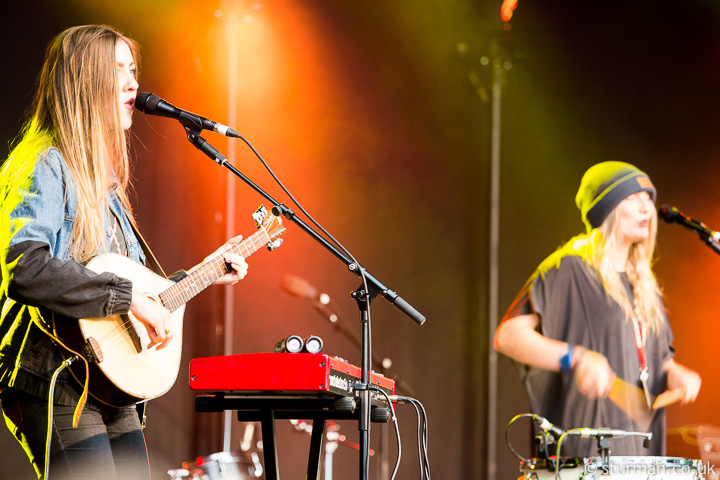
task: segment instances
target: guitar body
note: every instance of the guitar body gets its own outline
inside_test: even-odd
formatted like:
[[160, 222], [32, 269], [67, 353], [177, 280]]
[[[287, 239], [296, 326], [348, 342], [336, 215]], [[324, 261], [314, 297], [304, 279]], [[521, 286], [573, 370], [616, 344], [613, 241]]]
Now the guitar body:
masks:
[[[97, 399], [110, 405], [119, 407], [158, 397], [167, 392], [175, 383], [179, 370], [181, 357], [184, 305], [171, 313], [175, 336], [168, 346], [160, 350], [146, 348], [151, 341], [144, 325], [130, 314], [78, 320], [78, 325], [83, 344], [92, 338], [99, 346], [99, 351], [94, 353], [103, 360], [90, 363], [90, 394]], [[118, 254], [109, 253], [97, 256], [87, 264], [87, 268], [97, 273], [110, 272], [133, 281], [134, 288], [153, 298], [175, 283], [156, 274], [138, 263]], [[76, 372], [84, 370], [80, 364], [76, 364]]]

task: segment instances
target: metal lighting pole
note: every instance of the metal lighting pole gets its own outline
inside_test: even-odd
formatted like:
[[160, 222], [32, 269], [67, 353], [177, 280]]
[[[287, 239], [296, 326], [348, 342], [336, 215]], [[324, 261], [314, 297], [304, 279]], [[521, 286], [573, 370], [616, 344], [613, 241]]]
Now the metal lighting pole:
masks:
[[495, 480], [497, 469], [497, 446], [496, 442], [497, 432], [497, 367], [498, 355], [493, 346], [494, 333], [497, 328], [499, 315], [498, 300], [499, 264], [500, 188], [501, 120], [502, 92], [504, 81], [504, 72], [513, 66], [507, 58], [501, 40], [497, 37], [492, 44], [492, 60], [483, 58], [483, 62], [492, 63], [493, 73], [492, 79], [491, 116], [491, 152], [490, 195], [489, 256], [489, 289], [488, 310], [489, 324], [488, 393], [487, 451], [487, 480]]
[[[237, 125], [237, 99], [238, 51], [239, 39], [237, 34], [239, 26], [238, 13], [229, 4], [224, 7], [226, 43], [228, 50], [228, 124]], [[234, 296], [233, 287], [227, 286], [224, 293], [223, 346], [223, 355], [229, 355], [233, 353], [234, 321]], [[226, 175], [226, 216], [225, 223], [226, 233], [225, 237], [229, 238], [235, 235], [236, 229], [236, 197], [236, 178], [231, 175]], [[232, 439], [233, 411], [225, 409], [223, 423], [223, 451], [231, 452]], [[227, 147], [227, 157], [230, 162], [235, 163], [237, 139], [228, 138]]]

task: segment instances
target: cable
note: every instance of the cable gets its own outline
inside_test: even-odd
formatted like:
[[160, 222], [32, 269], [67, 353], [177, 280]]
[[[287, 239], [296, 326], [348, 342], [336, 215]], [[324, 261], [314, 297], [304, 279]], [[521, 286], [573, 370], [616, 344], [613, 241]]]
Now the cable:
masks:
[[418, 414], [418, 449], [420, 462], [421, 478], [424, 473], [428, 480], [431, 480], [428, 451], [428, 420], [426, 410], [420, 401], [414, 398], [404, 397], [404, 400], [412, 404]]
[[422, 448], [422, 442], [423, 422], [422, 415], [420, 412], [420, 408], [413, 402], [409, 402], [415, 410], [415, 415], [417, 415], [417, 426], [418, 456], [418, 461], [420, 464], [420, 480], [424, 480], [422, 479], [425, 478], [425, 464], [423, 463]]
[[400, 465], [401, 455], [402, 451], [400, 433], [396, 415], [395, 408], [390, 396], [383, 390], [376, 385], [372, 384], [368, 385], [368, 387], [371, 390], [378, 392], [384, 396], [389, 406], [393, 422], [396, 435], [396, 439], [397, 449], [398, 452], [395, 466], [393, 472], [391, 476], [391, 480], [394, 480]]
[[276, 175], [261, 155], [251, 143], [243, 135], [237, 135], [252, 151], [265, 167], [276, 182], [292, 201], [308, 219], [351, 259], [355, 266], [359, 269], [358, 274], [362, 280], [363, 287], [366, 293], [365, 300], [367, 307], [368, 322], [371, 323], [370, 307], [371, 303], [370, 299], [371, 295], [367, 284], [367, 280], [365, 274], [365, 270], [350, 252], [333, 236], [313, 218], [295, 198]]
[[423, 421], [421, 415], [420, 409], [414, 402], [410, 402], [414, 408], [416, 412], [417, 424], [417, 440], [418, 458], [420, 470], [420, 480], [424, 480], [424, 472], [425, 472], [422, 453], [422, 431]]
[[430, 469], [428, 451], [428, 434], [429, 426], [427, 414], [425, 408], [419, 400], [413, 399], [413, 402], [417, 403], [420, 408], [422, 412], [423, 418], [423, 444], [424, 460], [424, 464], [426, 471], [426, 476], [428, 480], [430, 480]]
[[565, 439], [569, 432], [573, 430], [568, 430], [562, 434], [558, 440], [557, 445], [556, 453], [555, 476], [555, 480], [559, 479], [559, 473], [561, 461], [561, 449], [562, 443]]
[[256, 156], [259, 159], [276, 182], [292, 201], [309, 220], [318, 228], [349, 257], [356, 265], [360, 266], [359, 264], [346, 248], [336, 239], [310, 215], [307, 212], [302, 205], [298, 202], [272, 170], [271, 168], [260, 154], [250, 142], [246, 138], [241, 135], [237, 136], [245, 143], [246, 143]]
[[52, 436], [53, 415], [54, 397], [54, 391], [57, 379], [62, 370], [71, 365], [76, 360], [80, 358], [77, 355], [63, 361], [59, 367], [55, 371], [51, 379], [48, 401], [48, 431], [46, 441], [45, 466], [44, 480], [48, 480], [49, 476], [49, 460]]
[[398, 403], [406, 403], [410, 404], [415, 408], [418, 420], [418, 453], [421, 475], [420, 479], [426, 478], [430, 480], [431, 476], [428, 451], [428, 420], [426, 410], [420, 401], [410, 397], [393, 395], [388, 398]]
[[529, 463], [531, 460], [520, 455], [513, 447], [509, 439], [509, 434], [510, 428], [514, 422], [521, 418], [528, 417], [533, 419], [533, 414], [525, 413], [514, 416], [506, 426], [505, 435], [505, 441], [508, 448], [514, 456], [522, 462]]
[[418, 457], [420, 465], [421, 475], [420, 479], [422, 480], [424, 476], [429, 480], [431, 479], [427, 446], [428, 436], [428, 424], [427, 415], [423, 405], [419, 400], [408, 397], [398, 397], [398, 403], [410, 403], [416, 411], [418, 422]]

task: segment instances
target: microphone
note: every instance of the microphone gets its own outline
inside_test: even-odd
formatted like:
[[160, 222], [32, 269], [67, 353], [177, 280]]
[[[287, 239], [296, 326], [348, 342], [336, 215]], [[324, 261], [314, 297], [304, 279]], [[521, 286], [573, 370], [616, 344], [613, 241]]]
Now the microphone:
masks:
[[146, 114], [159, 116], [176, 119], [185, 127], [209, 130], [214, 131], [228, 137], [242, 138], [237, 132], [226, 126], [195, 114], [178, 108], [157, 96], [151, 93], [145, 92], [139, 92], [136, 97], [134, 105], [138, 110]]
[[575, 429], [567, 430], [567, 435], [571, 435], [578, 436], [582, 438], [615, 437], [629, 437], [638, 436], [643, 437], [643, 447], [647, 449], [652, 445], [653, 436], [653, 432], [636, 432], [603, 428], [596, 429], [586, 428], [579, 428]]
[[601, 436], [604, 437], [624, 437], [630, 435], [635, 435], [635, 432], [629, 432], [622, 430], [603, 428], [596, 429], [590, 428], [579, 428], [575, 429], [572, 429], [567, 432], [568, 435], [578, 436], [582, 438], [588, 438]]
[[716, 242], [720, 242], [720, 232], [712, 230], [703, 223], [687, 216], [676, 208], [668, 205], [662, 205], [658, 211], [658, 216], [668, 223], [676, 223], [697, 234], [704, 239], [711, 239]]
[[555, 440], [559, 440], [562, 435], [566, 433], [565, 431], [549, 422], [546, 418], [538, 415], [533, 415], [533, 418], [541, 429], [551, 434], [555, 439]]
[[306, 280], [300, 277], [290, 274], [286, 274], [283, 278], [281, 287], [287, 292], [297, 297], [313, 301], [323, 305], [328, 305], [330, 301], [329, 295], [321, 292]]

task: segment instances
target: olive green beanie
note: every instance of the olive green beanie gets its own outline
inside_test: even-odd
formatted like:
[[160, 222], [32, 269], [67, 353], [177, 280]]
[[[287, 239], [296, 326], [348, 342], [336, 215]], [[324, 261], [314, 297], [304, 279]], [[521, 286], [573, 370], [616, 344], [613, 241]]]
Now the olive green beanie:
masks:
[[589, 168], [582, 177], [581, 183], [575, 199], [577, 207], [581, 210], [582, 219], [589, 231], [600, 226], [610, 213], [623, 199], [637, 192], [646, 191], [651, 195], [652, 201], [656, 202], [656, 190], [646, 173], [627, 163], [614, 161], [609, 161], [597, 164]]

